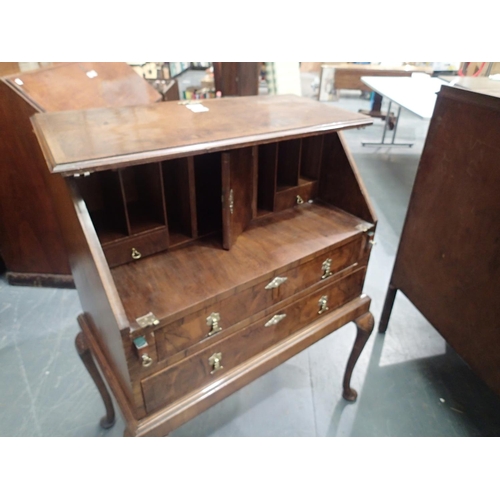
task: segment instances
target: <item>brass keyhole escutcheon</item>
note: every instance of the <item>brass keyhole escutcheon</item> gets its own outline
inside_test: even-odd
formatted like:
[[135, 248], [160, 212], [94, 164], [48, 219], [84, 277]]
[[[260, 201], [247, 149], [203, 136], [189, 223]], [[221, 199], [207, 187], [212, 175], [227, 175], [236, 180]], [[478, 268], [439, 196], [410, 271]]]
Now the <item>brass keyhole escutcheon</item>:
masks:
[[143, 354], [142, 357], [142, 366], [144, 367], [148, 367], [152, 365], [153, 361], [153, 359], [147, 354]]
[[325, 279], [331, 276], [332, 276], [331, 268], [332, 260], [331, 258], [327, 258], [322, 264], [322, 271], [323, 273], [321, 279]]
[[207, 325], [211, 327], [210, 332], [209, 330], [208, 336], [210, 336], [216, 333], [221, 331], [222, 329], [219, 324], [221, 317], [220, 319], [220, 314], [216, 312], [212, 312], [206, 319], [207, 323]]
[[212, 369], [211, 373], [209, 374], [213, 374], [218, 371], [222, 369], [223, 369], [222, 362], [222, 353], [220, 352], [218, 353], [214, 353], [209, 359], [209, 364]]
[[328, 300], [328, 296], [325, 295], [321, 297], [318, 302], [319, 309], [318, 314], [321, 314], [329, 309], [327, 304]]
[[142, 256], [142, 255], [136, 248], [132, 248], [131, 255], [133, 259], [137, 260], [141, 258]]

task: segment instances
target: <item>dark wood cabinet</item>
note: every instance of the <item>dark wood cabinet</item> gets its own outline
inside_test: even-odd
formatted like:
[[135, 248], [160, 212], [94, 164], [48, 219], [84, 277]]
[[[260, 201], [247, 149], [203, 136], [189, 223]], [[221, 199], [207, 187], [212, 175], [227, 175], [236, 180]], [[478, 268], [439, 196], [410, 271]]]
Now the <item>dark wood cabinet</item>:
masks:
[[[500, 131], [500, 83], [494, 86], [491, 80], [483, 85], [478, 80], [472, 84], [486, 93], [481, 93], [444, 85], [439, 93], [415, 181], [379, 328], [382, 333], [386, 331], [397, 290], [402, 292], [468, 364], [496, 393], [500, 395], [500, 346], [497, 341], [500, 330], [500, 309], [498, 305], [500, 293], [500, 176], [498, 139]], [[458, 85], [467, 85], [466, 81], [460, 79]]]
[[255, 62], [213, 62], [214, 74], [214, 82], [216, 91], [220, 91], [223, 97], [234, 96], [245, 96], [258, 95], [259, 91], [259, 80], [261, 63]]
[[30, 118], [33, 114], [57, 111], [146, 104], [161, 100], [161, 96], [125, 63], [65, 63], [0, 79], [0, 128], [2, 132], [0, 140], [0, 253], [8, 271], [7, 276], [11, 284], [47, 285], [52, 286], [73, 286], [68, 257], [53, 204], [48, 193], [48, 186], [53, 180], [47, 173], [46, 166], [30, 124]]
[[[154, 105], [34, 115], [32, 123], [55, 182], [51, 186], [83, 311], [78, 320], [82, 331], [77, 338], [77, 348], [102, 393], [108, 411], [102, 425], [112, 425], [114, 415], [109, 396], [91, 359], [95, 357], [125, 416], [128, 435], [166, 435], [176, 427], [346, 323], [355, 321], [359, 329], [343, 380], [344, 398], [353, 401], [357, 397], [349, 382], [355, 363], [373, 327], [369, 298], [361, 293], [377, 221], [340, 130], [371, 124], [370, 118], [290, 95], [204, 100], [205, 112], [195, 112], [188, 106], [165, 102]], [[58, 195], [61, 190], [70, 190], [71, 198]]]

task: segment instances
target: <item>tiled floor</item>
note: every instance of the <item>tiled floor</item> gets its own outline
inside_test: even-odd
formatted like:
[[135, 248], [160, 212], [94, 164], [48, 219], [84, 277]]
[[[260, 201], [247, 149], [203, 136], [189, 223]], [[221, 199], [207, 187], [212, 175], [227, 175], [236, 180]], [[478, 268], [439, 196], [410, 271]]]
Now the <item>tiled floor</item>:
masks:
[[[373, 333], [357, 364], [352, 383], [359, 393], [358, 401], [351, 405], [341, 398], [341, 383], [344, 367], [355, 336], [355, 326], [347, 325], [221, 402], [175, 431], [176, 436], [500, 436], [500, 400], [468, 368], [403, 295], [398, 294], [388, 331], [385, 335]], [[3, 275], [0, 280], [0, 436], [121, 436], [125, 427], [121, 416], [112, 430], [104, 431], [98, 424], [104, 410], [98, 393], [75, 352], [76, 317], [80, 308], [76, 291], [8, 286]], [[381, 137], [383, 124], [377, 119], [372, 127], [344, 132], [379, 217], [376, 239], [364, 291], [372, 297], [372, 312], [378, 322], [409, 198], [428, 124], [403, 110], [397, 139], [415, 141], [414, 148], [361, 147], [362, 140], [377, 140]], [[355, 111], [370, 105], [355, 92], [345, 92], [334, 105]], [[310, 84], [315, 75], [304, 74], [304, 94], [313, 95]]]

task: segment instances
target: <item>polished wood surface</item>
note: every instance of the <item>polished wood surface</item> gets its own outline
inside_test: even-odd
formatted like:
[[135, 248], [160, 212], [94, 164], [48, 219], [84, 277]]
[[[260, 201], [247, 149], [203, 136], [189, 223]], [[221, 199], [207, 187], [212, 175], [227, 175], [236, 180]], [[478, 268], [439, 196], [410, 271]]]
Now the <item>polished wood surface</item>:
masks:
[[[286, 271], [280, 269], [275, 272], [278, 278], [287, 279], [277, 288], [266, 288], [273, 279], [267, 278], [250, 287], [235, 293], [224, 299], [219, 299], [214, 303], [168, 324], [156, 332], [159, 359], [165, 359], [183, 351], [189, 354], [188, 348], [202, 341], [206, 343], [210, 341], [227, 335], [243, 327], [246, 319], [291, 297], [298, 296], [300, 292], [324, 284], [337, 278], [341, 272], [347, 270], [351, 272], [361, 265], [366, 265], [366, 261], [359, 259], [361, 246], [365, 244], [365, 238], [359, 238], [339, 248], [332, 248], [313, 259], [303, 264], [297, 265]], [[217, 312], [220, 316], [219, 326], [223, 329], [215, 335], [209, 335], [211, 329], [207, 324], [206, 318], [213, 312]], [[332, 275], [324, 280], [322, 266], [324, 262], [329, 257], [332, 261], [331, 271]]]
[[[121, 157], [113, 152], [127, 148], [128, 135], [111, 139], [98, 171], [79, 177], [55, 175], [57, 182], [51, 188], [70, 253], [72, 270], [84, 313], [80, 319], [83, 335], [125, 415], [128, 435], [162, 435], [347, 322], [367, 314], [370, 300], [361, 295], [376, 221], [355, 166], [336, 128], [354, 127], [360, 115], [346, 113], [342, 122], [332, 122], [332, 108], [321, 106], [319, 116], [312, 116], [310, 104], [292, 97], [284, 108], [282, 96], [265, 100], [267, 109], [282, 108], [282, 123], [274, 122], [274, 128], [255, 120], [265, 134], [241, 126], [256, 114], [246, 98], [227, 99], [219, 110], [231, 110], [212, 119], [214, 143], [198, 142], [183, 152], [148, 149]], [[125, 112], [127, 122], [114, 124], [122, 130], [133, 128], [132, 122], [148, 108], [144, 128], [136, 128], [141, 146], [180, 140], [177, 131], [157, 113], [165, 109], [163, 104], [134, 108], [136, 113]], [[63, 149], [75, 145], [62, 128], [56, 132], [48, 123], [34, 119], [35, 127], [49, 163], [52, 153], [49, 136]], [[344, 394], [349, 400], [352, 370], [367, 337], [363, 321], [344, 379]], [[227, 127], [235, 121], [235, 109], [246, 110], [247, 118], [238, 115], [239, 134], [231, 130], [235, 142], [222, 139]], [[288, 114], [289, 107], [303, 110], [304, 120], [312, 126], [288, 129], [302, 121]], [[52, 114], [57, 119], [64, 114], [78, 137], [78, 112]], [[89, 138], [102, 129], [103, 121], [83, 126]], [[78, 169], [88, 169], [87, 151], [81, 150], [83, 158], [75, 164]], [[335, 178], [326, 176], [327, 188], [319, 189], [326, 170], [335, 169]], [[66, 183], [73, 199], [57, 196]], [[194, 130], [199, 141], [205, 140], [202, 127]], [[335, 192], [350, 189], [352, 197]], [[177, 103], [174, 112], [187, 110]], [[85, 355], [90, 371], [94, 369]]]
[[[325, 295], [328, 299], [329, 310], [322, 314], [328, 314], [361, 294], [365, 269], [361, 269], [337, 282], [331, 282], [306, 298], [281, 309], [276, 313], [286, 315], [278, 324], [265, 326], [276, 314], [268, 315], [243, 330], [208, 347], [197, 354], [144, 380], [142, 384], [148, 412], [156, 410], [161, 406], [173, 403], [176, 399], [212, 383], [225, 372], [234, 368], [289, 336], [293, 332], [304, 327], [319, 317], [319, 299]], [[211, 354], [221, 352], [223, 368], [212, 373], [213, 369], [208, 362]]]
[[[33, 114], [48, 111], [150, 103], [158, 101], [161, 97], [125, 63], [66, 63], [33, 71], [16, 74], [0, 80], [0, 128], [2, 132], [0, 143], [0, 252], [7, 268], [9, 283], [40, 286], [71, 286], [72, 280], [68, 257], [52, 201], [48, 192], [53, 179], [45, 174], [47, 167], [32, 129], [30, 118]], [[91, 80], [85, 73], [93, 68], [99, 74]], [[69, 196], [61, 192], [61, 196]], [[22, 84], [16, 83], [17, 78]]]
[[[111, 397], [94, 361], [90, 348], [83, 333], [79, 332], [75, 340], [75, 346], [79, 356], [100, 392], [106, 411], [106, 415], [101, 419], [100, 424], [102, 428], [107, 429], [112, 427], [116, 421], [113, 403]], [[87, 328], [87, 325], [82, 316], [78, 318], [79, 323], [82, 328]]]
[[498, 135], [500, 130], [500, 98], [452, 87], [443, 87], [439, 94], [415, 181], [379, 330], [385, 332], [397, 289], [401, 290], [475, 372], [500, 396], [500, 349], [497, 341], [500, 328], [500, 309], [497, 304], [500, 293], [500, 220], [498, 216], [500, 209], [500, 180]]
[[53, 172], [66, 174], [108, 168], [112, 166], [121, 167], [153, 160], [163, 160], [178, 156], [239, 147], [285, 138], [368, 125], [373, 122], [370, 118], [308, 99], [295, 96], [253, 96], [234, 99], [217, 99], [202, 101], [209, 111], [196, 113], [177, 103], [164, 102], [154, 105], [108, 109], [88, 110], [37, 115], [33, 117], [34, 126], [46, 158]]
[[223, 250], [218, 237], [202, 240], [197, 244], [169, 252], [157, 254], [139, 262], [113, 268], [111, 272], [130, 322], [152, 310], [158, 318], [169, 317], [172, 321], [205, 305], [209, 305], [217, 297], [218, 301], [238, 290], [273, 276], [275, 270], [283, 271], [312, 259], [326, 248], [346, 243], [360, 236], [363, 231], [355, 227], [363, 221], [344, 212], [317, 203], [298, 206], [267, 218], [255, 220], [238, 239], [229, 253]]
[[30, 116], [35, 112], [32, 106], [17, 92], [13, 91], [5, 82], [0, 80], [0, 126], [2, 133], [0, 144], [0, 252], [8, 271], [20, 274], [29, 273], [33, 280], [47, 278], [39, 275], [70, 275], [70, 269], [66, 252], [53, 204], [47, 192], [45, 174], [46, 166], [35, 137], [31, 131]]
[[347, 365], [344, 377], [343, 384], [344, 391], [343, 394], [344, 399], [352, 402], [357, 400], [357, 391], [350, 386], [350, 382], [354, 367], [374, 327], [374, 317], [369, 311], [367, 313], [357, 318], [355, 321], [357, 328], [357, 334], [353, 349], [350, 355]]
[[256, 182], [258, 165], [257, 146], [247, 148], [237, 149], [222, 155], [222, 184], [223, 210], [223, 247], [229, 251], [240, 234], [245, 230], [256, 213], [257, 201]]
[[340, 133], [335, 135], [331, 134], [325, 136], [323, 149], [322, 166], [319, 185], [319, 196], [326, 201], [366, 221], [376, 223], [376, 216], [363, 182], [356, 168], [354, 159], [348, 149], [342, 134]]
[[161, 95], [150, 85], [145, 83], [128, 64], [117, 62], [113, 63], [103, 62], [80, 62], [64, 64], [9, 76], [6, 81], [16, 88], [41, 111], [48, 112], [109, 107], [114, 107], [146, 104], [161, 101]]

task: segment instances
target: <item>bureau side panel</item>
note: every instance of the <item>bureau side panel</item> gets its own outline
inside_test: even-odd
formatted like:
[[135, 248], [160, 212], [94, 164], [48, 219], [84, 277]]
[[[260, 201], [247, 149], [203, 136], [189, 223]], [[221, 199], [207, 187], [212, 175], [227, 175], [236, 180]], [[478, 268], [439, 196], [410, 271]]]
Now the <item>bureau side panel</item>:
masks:
[[324, 138], [319, 187], [319, 198], [366, 221], [373, 223], [377, 221], [375, 213], [354, 160], [343, 137], [342, 132], [326, 134]]
[[47, 168], [31, 126], [30, 117], [37, 111], [2, 80], [0, 81], [0, 252], [9, 272], [19, 273], [70, 275], [70, 270], [67, 254], [53, 205], [48, 193], [44, 173]]
[[129, 326], [122, 305], [111, 276], [110, 271], [84, 202], [81, 198], [75, 185], [73, 179], [56, 176], [51, 184], [51, 194], [57, 209], [62, 230], [69, 253], [69, 258], [73, 276], [83, 310], [89, 319], [96, 338], [100, 344], [113, 370], [117, 375], [130, 401], [132, 400], [131, 384], [121, 336], [128, 334]]
[[500, 309], [497, 304], [500, 293], [500, 169], [499, 165], [500, 99], [451, 88], [441, 92], [438, 98], [414, 185], [391, 282], [407, 296], [438, 331], [484, 381], [500, 395], [500, 346], [498, 341], [500, 329]]

